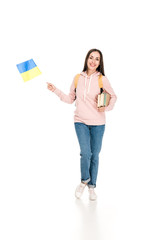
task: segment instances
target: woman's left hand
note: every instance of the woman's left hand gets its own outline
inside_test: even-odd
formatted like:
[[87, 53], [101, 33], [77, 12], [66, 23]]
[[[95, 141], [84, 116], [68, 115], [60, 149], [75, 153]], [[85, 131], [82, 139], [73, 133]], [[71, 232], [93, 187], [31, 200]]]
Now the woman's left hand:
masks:
[[101, 107], [97, 108], [99, 112], [104, 112], [105, 111], [105, 107]]

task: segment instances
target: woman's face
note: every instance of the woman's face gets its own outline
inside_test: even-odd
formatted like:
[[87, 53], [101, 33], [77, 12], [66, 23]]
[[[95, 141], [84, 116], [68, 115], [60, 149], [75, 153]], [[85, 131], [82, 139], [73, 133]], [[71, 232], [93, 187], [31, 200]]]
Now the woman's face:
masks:
[[89, 55], [88, 61], [87, 59], [87, 64], [88, 70], [91, 70], [92, 72], [96, 71], [96, 70], [100, 64], [100, 56], [99, 52], [95, 51], [93, 52]]

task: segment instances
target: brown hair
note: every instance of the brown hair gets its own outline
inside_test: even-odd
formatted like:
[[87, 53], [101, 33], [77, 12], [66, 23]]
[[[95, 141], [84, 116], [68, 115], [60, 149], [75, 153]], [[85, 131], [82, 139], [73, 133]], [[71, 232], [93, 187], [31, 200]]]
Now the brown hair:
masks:
[[104, 70], [103, 57], [102, 52], [100, 50], [96, 49], [93, 49], [89, 50], [86, 56], [84, 66], [83, 71], [87, 71], [88, 68], [87, 63], [89, 57], [92, 52], [99, 52], [100, 56], [100, 64], [96, 70], [100, 72], [104, 77], [105, 75]]

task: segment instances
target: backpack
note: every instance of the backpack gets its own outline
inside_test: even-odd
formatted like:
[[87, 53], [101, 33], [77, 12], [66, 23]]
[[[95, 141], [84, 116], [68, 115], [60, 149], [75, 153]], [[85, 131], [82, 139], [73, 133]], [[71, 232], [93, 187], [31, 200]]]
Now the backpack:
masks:
[[[103, 74], [99, 75], [98, 80], [100, 91], [101, 94], [103, 91], [103, 84], [102, 79], [103, 75], [101, 75]], [[74, 81], [75, 87], [75, 93], [76, 91], [76, 90], [78, 82], [80, 75], [81, 74], [77, 74], [75, 77]]]

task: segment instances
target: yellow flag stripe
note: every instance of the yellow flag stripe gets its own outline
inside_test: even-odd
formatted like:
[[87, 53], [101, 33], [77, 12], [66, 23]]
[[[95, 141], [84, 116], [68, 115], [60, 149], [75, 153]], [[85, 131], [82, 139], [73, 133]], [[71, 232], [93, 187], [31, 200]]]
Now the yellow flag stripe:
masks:
[[28, 81], [41, 74], [41, 73], [38, 67], [36, 67], [28, 71], [22, 73], [21, 75], [24, 81], [24, 82]]

